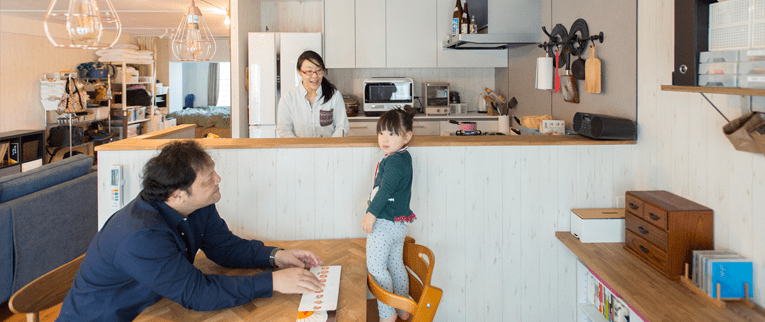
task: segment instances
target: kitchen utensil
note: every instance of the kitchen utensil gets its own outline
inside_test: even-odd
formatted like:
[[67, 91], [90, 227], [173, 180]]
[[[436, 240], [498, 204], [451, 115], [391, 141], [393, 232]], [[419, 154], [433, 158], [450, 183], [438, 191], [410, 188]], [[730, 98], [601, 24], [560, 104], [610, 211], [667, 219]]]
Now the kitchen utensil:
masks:
[[585, 67], [585, 91], [588, 93], [601, 93], [601, 61], [596, 57], [595, 52], [595, 47], [594, 42], [590, 49], [590, 57], [586, 60]]
[[585, 80], [585, 61], [582, 57], [581, 53], [580, 53], [577, 60], [575, 60], [572, 64], [571, 68], [571, 72], [575, 79], [580, 80]]
[[460, 130], [463, 132], [474, 132], [476, 129], [476, 122], [457, 122], [459, 121], [449, 119], [448, 122], [453, 124], [457, 124], [460, 125]]
[[556, 54], [555, 69], [555, 74], [556, 72], [555, 81], [554, 92], [556, 93], [560, 91], [560, 80], [559, 71], [560, 51], [556, 49], [555, 56]]
[[561, 86], [563, 91], [563, 96], [565, 101], [575, 103], [579, 103], [579, 98], [576, 80], [573, 75], [570, 74], [570, 58], [571, 56], [568, 52], [566, 55], [566, 67], [565, 74], [560, 77]]

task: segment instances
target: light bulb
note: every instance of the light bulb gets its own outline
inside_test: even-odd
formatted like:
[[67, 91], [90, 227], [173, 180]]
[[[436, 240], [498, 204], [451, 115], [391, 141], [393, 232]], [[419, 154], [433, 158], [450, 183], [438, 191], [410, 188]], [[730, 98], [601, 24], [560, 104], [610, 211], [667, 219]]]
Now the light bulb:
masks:
[[94, 46], [99, 42], [102, 32], [102, 23], [97, 3], [93, 0], [70, 0], [66, 27], [70, 38], [73, 44], [79, 46]]
[[203, 51], [200, 35], [200, 31], [198, 28], [198, 24], [194, 23], [190, 23], [186, 34], [185, 45], [184, 49], [185, 53], [195, 58], [200, 55]]

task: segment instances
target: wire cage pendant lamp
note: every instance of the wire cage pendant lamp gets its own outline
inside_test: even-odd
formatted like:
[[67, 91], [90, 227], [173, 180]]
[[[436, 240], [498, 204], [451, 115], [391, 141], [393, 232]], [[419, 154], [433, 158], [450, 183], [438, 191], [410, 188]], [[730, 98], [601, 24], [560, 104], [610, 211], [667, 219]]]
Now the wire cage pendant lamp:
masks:
[[[57, 7], [58, 0], [52, 0], [47, 10], [43, 24], [47, 38], [56, 48], [95, 49], [111, 48], [120, 38], [122, 29], [120, 20], [110, 0], [70, 0], [65, 14], [62, 9]], [[66, 33], [68, 37], [68, 43], [58, 43], [51, 33], [51, 28], [55, 25], [65, 25]], [[115, 37], [111, 42], [103, 41], [105, 26], [110, 30], [115, 28]], [[99, 3], [103, 9], [99, 9]]]
[[185, 12], [172, 41], [172, 51], [177, 60], [184, 61], [209, 61], [214, 55], [216, 51], [216, 44], [209, 28], [203, 18], [200, 10], [195, 4], [194, 0], [192, 0], [191, 4]]

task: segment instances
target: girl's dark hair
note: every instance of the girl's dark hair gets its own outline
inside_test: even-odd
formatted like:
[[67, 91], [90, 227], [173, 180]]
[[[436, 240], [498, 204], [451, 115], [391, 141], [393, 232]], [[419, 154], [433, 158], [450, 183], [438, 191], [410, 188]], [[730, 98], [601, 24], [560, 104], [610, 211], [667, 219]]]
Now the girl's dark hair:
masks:
[[[297, 64], [296, 68], [300, 71], [303, 62], [307, 60], [317, 66], [322, 70], [326, 71], [326, 69], [322, 57], [317, 53], [313, 51], [309, 50], [304, 52], [298, 57]], [[323, 103], [327, 103], [334, 95], [336, 90], [336, 86], [329, 81], [325, 75], [322, 79], [321, 86], [322, 92], [324, 99]]]
[[390, 131], [398, 135], [402, 135], [413, 130], [413, 118], [416, 110], [407, 105], [403, 108], [398, 108], [387, 111], [378, 119], [377, 126], [377, 133], [378, 133], [384, 130]]
[[190, 194], [191, 193], [189, 189], [195, 180], [197, 172], [215, 164], [211, 158], [198, 143], [193, 140], [183, 140], [181, 141], [174, 141], [164, 146], [159, 154], [149, 160], [143, 168], [141, 197], [145, 200], [154, 201], [166, 201], [174, 191], [180, 189]]

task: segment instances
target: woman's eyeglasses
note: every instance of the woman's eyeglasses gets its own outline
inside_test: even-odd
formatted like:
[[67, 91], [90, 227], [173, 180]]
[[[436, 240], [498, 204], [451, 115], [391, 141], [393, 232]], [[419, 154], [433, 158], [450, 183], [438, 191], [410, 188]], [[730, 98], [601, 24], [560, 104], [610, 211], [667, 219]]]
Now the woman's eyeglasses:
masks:
[[301, 69], [301, 73], [302, 73], [307, 76], [309, 76], [309, 77], [314, 75], [323, 76], [324, 74], [324, 70], [308, 71], [302, 71]]

